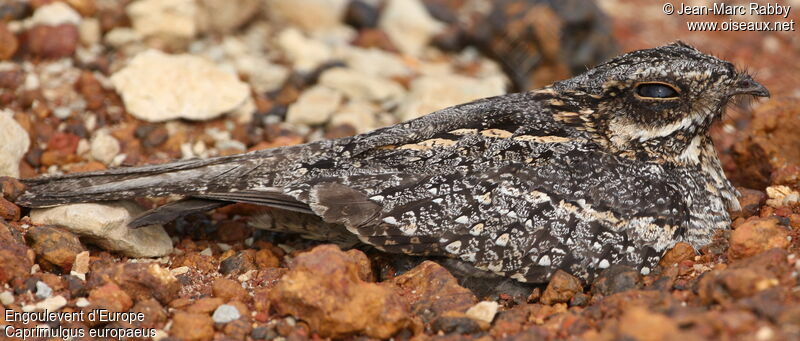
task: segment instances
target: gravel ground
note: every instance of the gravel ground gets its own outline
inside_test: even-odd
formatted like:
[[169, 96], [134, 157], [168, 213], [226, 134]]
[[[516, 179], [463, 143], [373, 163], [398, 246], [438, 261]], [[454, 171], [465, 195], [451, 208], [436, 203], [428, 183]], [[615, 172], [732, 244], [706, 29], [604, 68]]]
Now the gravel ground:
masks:
[[[794, 11], [787, 16], [665, 16], [660, 3], [629, 0], [602, 1], [598, 7], [586, 1], [464, 0], [29, 0], [0, 1], [0, 293], [2, 337], [46, 340], [80, 335], [82, 340], [102, 340], [124, 335], [130, 340], [163, 340], [448, 339], [703, 340], [707, 339], [800, 340], [799, 270], [800, 202], [800, 37], [796, 32], [688, 32], [687, 20], [799, 20]], [[246, 217], [265, 208], [239, 204], [184, 218], [166, 225], [130, 230], [125, 225], [134, 215], [175, 198], [157, 198], [107, 204], [80, 204], [32, 211], [12, 204], [23, 188], [13, 179], [165, 162], [176, 159], [227, 155], [361, 133], [466, 101], [549, 84], [622, 51], [651, 47], [680, 39], [746, 68], [774, 94], [769, 100], [735, 103], [712, 132], [727, 174], [744, 196], [731, 228], [699, 251], [680, 243], [663, 257], [659, 269], [646, 276], [625, 267], [611, 267], [592, 283], [583, 283], [563, 271], [522, 297], [509, 295], [481, 297], [461, 286], [456, 278], [434, 262], [424, 262], [399, 275], [383, 255], [251, 229]]]

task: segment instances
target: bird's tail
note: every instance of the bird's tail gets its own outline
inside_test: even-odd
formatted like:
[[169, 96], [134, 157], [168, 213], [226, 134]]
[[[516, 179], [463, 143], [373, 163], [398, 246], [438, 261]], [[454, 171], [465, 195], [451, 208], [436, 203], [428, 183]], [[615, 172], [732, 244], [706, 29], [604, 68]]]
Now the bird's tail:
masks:
[[26, 191], [15, 201], [18, 205], [29, 207], [46, 207], [72, 203], [127, 199], [136, 197], [177, 195], [190, 195], [207, 190], [209, 186], [216, 186], [223, 182], [230, 181], [245, 172], [249, 172], [258, 167], [258, 159], [269, 158], [269, 155], [248, 154], [202, 159], [185, 160], [156, 165], [122, 168], [100, 171], [41, 177], [21, 180], [26, 186]]

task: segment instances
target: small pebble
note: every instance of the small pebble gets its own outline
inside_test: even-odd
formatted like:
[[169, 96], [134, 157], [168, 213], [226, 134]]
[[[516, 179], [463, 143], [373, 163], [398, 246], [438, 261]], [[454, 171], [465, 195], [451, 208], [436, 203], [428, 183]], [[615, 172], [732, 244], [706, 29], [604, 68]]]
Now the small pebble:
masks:
[[482, 301], [473, 306], [466, 311], [467, 316], [476, 320], [483, 321], [489, 323], [493, 321], [499, 307], [499, 303], [492, 301]]
[[44, 300], [36, 304], [37, 310], [50, 311], [56, 311], [64, 307], [67, 303], [67, 299], [60, 295], [59, 296], [51, 297]]
[[52, 296], [53, 290], [45, 283], [39, 280], [36, 284], [36, 296], [40, 298], [46, 299]]
[[79, 253], [75, 256], [75, 260], [73, 264], [72, 271], [78, 274], [84, 275], [89, 272], [89, 267], [90, 255], [89, 251], [84, 251]]
[[174, 275], [180, 275], [188, 273], [190, 269], [188, 266], [183, 266], [169, 270]]
[[0, 303], [1, 303], [5, 306], [7, 306], [14, 303], [15, 299], [13, 293], [9, 291], [5, 291], [1, 293], [0, 294]]
[[213, 313], [212, 318], [215, 323], [228, 323], [235, 320], [239, 319], [241, 315], [236, 307], [227, 304], [223, 304], [218, 307]]
[[81, 308], [89, 306], [90, 303], [87, 298], [81, 297], [77, 299], [75, 303], [75, 306]]

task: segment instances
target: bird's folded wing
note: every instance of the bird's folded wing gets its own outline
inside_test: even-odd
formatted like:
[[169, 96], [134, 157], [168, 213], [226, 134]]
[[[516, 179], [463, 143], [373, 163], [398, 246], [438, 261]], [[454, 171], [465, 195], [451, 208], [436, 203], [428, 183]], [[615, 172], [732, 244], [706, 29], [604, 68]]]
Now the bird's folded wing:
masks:
[[307, 187], [309, 207], [328, 222], [344, 224], [364, 241], [386, 251], [419, 255], [443, 255], [462, 259], [484, 269], [527, 282], [537, 282], [546, 279], [556, 269], [567, 269], [585, 279], [591, 279], [598, 270], [619, 263], [643, 269], [654, 266], [663, 250], [680, 237], [682, 227], [675, 225], [686, 220], [687, 208], [678, 190], [657, 170], [650, 171], [629, 167], [627, 160], [584, 153], [535, 168], [525, 164], [513, 163], [482, 172], [452, 173], [437, 176], [413, 177], [413, 182], [376, 193], [361, 187], [352, 179], [330, 179]]

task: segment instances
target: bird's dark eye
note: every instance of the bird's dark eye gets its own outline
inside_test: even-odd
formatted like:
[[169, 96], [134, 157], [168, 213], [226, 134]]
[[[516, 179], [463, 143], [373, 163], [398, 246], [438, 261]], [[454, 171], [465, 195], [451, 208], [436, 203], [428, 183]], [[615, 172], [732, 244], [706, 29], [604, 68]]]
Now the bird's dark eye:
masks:
[[637, 95], [644, 98], [667, 99], [672, 99], [677, 98], [679, 94], [675, 87], [664, 83], [641, 83], [637, 85], [636, 90]]

